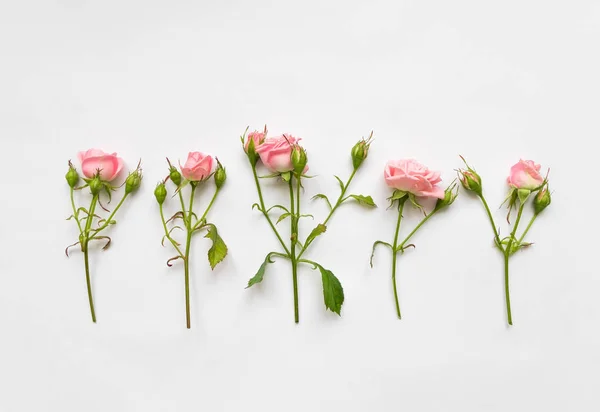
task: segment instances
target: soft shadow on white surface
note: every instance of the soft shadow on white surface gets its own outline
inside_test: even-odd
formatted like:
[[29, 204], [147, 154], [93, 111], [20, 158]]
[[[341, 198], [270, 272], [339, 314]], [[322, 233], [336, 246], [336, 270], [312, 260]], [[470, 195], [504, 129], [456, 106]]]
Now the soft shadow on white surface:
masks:
[[[168, 2], [131, 0], [118, 2], [4, 2], [0, 7], [0, 114], [2, 190], [0, 244], [1, 411], [302, 411], [306, 410], [451, 411], [598, 410], [600, 403], [594, 392], [599, 358], [600, 283], [595, 262], [596, 157], [592, 144], [598, 137], [600, 6], [594, 1], [423, 2], [401, 1], [347, 2]], [[319, 191], [335, 197], [338, 189], [333, 173], [345, 178], [351, 171], [349, 152], [355, 141], [375, 130], [371, 153], [350, 190], [373, 196], [380, 208], [371, 211], [352, 204], [342, 206], [308, 254], [339, 276], [347, 296], [341, 318], [324, 310], [320, 274], [305, 267], [300, 272], [300, 325], [294, 325], [290, 263], [279, 260], [268, 268], [263, 283], [246, 291], [245, 285], [277, 242], [261, 215], [250, 207], [257, 197], [239, 138], [246, 126], [261, 129], [266, 122], [273, 133], [288, 132], [304, 138], [314, 179], [307, 180], [303, 209], [323, 220], [327, 206], [307, 200]], [[529, 233], [536, 245], [513, 258], [511, 288], [515, 327], [506, 328], [501, 257], [493, 248], [491, 230], [478, 200], [462, 192], [453, 207], [431, 220], [412, 240], [417, 247], [400, 257], [398, 269], [402, 322], [395, 318], [388, 250], [378, 249], [373, 269], [368, 266], [373, 240], [392, 239], [396, 214], [387, 207], [382, 165], [390, 158], [413, 157], [441, 172], [446, 185], [461, 165], [458, 154], [463, 154], [484, 178], [484, 189], [499, 224], [504, 224], [505, 179], [510, 166], [523, 156], [551, 168], [552, 204]], [[161, 247], [162, 228], [152, 190], [167, 173], [165, 157], [183, 161], [191, 149], [218, 155], [230, 177], [210, 217], [229, 246], [229, 257], [211, 273], [206, 257], [209, 241], [196, 236], [192, 266], [192, 331], [185, 330], [183, 267], [165, 267], [172, 251]], [[109, 251], [94, 250], [91, 257], [98, 324], [90, 321], [82, 257], [75, 249], [68, 260], [63, 249], [78, 237], [74, 223], [63, 221], [70, 213], [66, 181], [67, 161], [91, 146], [119, 152], [132, 170], [141, 156], [145, 173], [143, 185], [118, 214]], [[273, 183], [267, 192], [267, 203], [286, 202], [286, 190]], [[409, 210], [404, 231], [418, 223], [419, 212]]]

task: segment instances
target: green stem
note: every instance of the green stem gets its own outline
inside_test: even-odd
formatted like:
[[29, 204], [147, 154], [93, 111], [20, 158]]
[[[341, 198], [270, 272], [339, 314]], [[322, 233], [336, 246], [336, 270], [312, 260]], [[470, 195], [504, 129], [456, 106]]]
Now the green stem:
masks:
[[86, 276], [86, 281], [87, 287], [88, 297], [90, 308], [93, 323], [96, 323], [96, 318], [93, 299], [92, 292], [90, 274], [89, 268], [88, 247], [89, 241], [85, 239], [84, 248], [84, 257]]
[[189, 211], [186, 222], [187, 235], [186, 240], [186, 246], [184, 260], [185, 289], [186, 309], [186, 325], [189, 330], [191, 327], [190, 294], [189, 280], [190, 256], [191, 243], [193, 231], [192, 224], [192, 219], [193, 207], [196, 185], [192, 184], [189, 207]]
[[394, 238], [393, 248], [392, 267], [392, 276], [393, 288], [395, 300], [397, 315], [399, 319], [401, 319], [401, 315], [398, 296], [396, 280], [397, 253], [398, 239], [402, 218], [402, 214], [406, 198], [404, 198], [399, 200], [398, 213], [398, 218]]
[[536, 214], [534, 214], [531, 219], [525, 230], [522, 234], [518, 241], [518, 244], [521, 244], [525, 237], [528, 232], [536, 219], [538, 215]]
[[94, 323], [96, 323], [96, 319], [94, 306], [93, 299], [89, 266], [89, 258], [88, 254], [89, 244], [90, 236], [89, 238], [90, 229], [95, 211], [96, 205], [98, 201], [98, 196], [97, 194], [93, 196], [90, 206], [85, 228], [84, 235], [83, 245], [85, 269], [86, 273], [86, 281], [87, 287], [88, 297], [92, 319]]
[[201, 222], [204, 222], [207, 216], [215, 201], [220, 190], [220, 188], [217, 188], [210, 202], [202, 216], [200, 220], [194, 225], [193, 230], [197, 229], [199, 225], [204, 224]]
[[90, 240], [94, 239], [96, 235], [97, 235], [103, 230], [110, 225], [110, 223], [113, 219], [119, 209], [123, 204], [125, 200], [128, 196], [128, 193], [125, 193], [123, 197], [112, 212], [103, 225], [96, 229], [92, 229], [93, 233], [93, 234], [90, 238]]
[[413, 230], [403, 241], [399, 246], [399, 249], [402, 250], [402, 249], [410, 238], [422, 227], [424, 223], [428, 221], [438, 210], [433, 210], [431, 213], [421, 220], [418, 224]]
[[161, 204], [160, 203], [159, 207], [161, 219], [165, 233], [165, 235], [179, 254], [179, 256], [183, 258], [184, 256], [182, 252], [178, 246], [176, 241], [170, 236], [164, 216], [163, 205]]
[[514, 225], [509, 241], [504, 252], [505, 278], [505, 294], [507, 314], [507, 320], [509, 325], [512, 325], [512, 319], [510, 299], [509, 282], [509, 259], [512, 253], [512, 248], [515, 238], [517, 229], [521, 219], [525, 203], [522, 202], [519, 208], [517, 218]]
[[[350, 184], [355, 176], [358, 169], [354, 169], [345, 185], [344, 186], [340, 195], [336, 203], [333, 207], [328, 215], [322, 224], [326, 225], [333, 215], [337, 209], [343, 202], [345, 200], [344, 197]], [[306, 242], [298, 255], [298, 259], [302, 256], [309, 246], [314, 240], [314, 239], [309, 242]]]
[[[291, 257], [293, 281], [294, 305], [294, 315], [295, 323], [299, 323], [299, 315], [298, 292], [297, 267], [296, 244], [298, 238], [297, 221], [298, 219], [295, 211], [294, 194], [292, 179], [290, 176], [289, 187], [291, 219], [291, 244], [290, 248], [291, 250]], [[300, 181], [297, 177], [298, 187]]]
[[283, 248], [288, 256], [290, 256], [290, 252], [288, 248], [277, 230], [266, 210], [262, 192], [257, 172], [255, 165], [252, 165], [252, 169], [257, 190], [259, 198], [260, 207], [262, 212], [280, 243]]
[[180, 200], [181, 205], [181, 209], [184, 223], [187, 222], [186, 211], [186, 207], [184, 201], [183, 196], [181, 192], [181, 186], [179, 186], [177, 190], [178, 196]]
[[504, 253], [504, 251], [502, 248], [501, 243], [497, 229], [487, 202], [482, 193], [479, 197], [481, 199], [486, 211], [493, 230], [496, 242], [496, 246]]
[[77, 223], [80, 233], [81, 234], [83, 234], [83, 232], [81, 224], [79, 220], [78, 215], [79, 215], [77, 209], [75, 205], [74, 198], [74, 190], [71, 186], [70, 191], [70, 195], [71, 203], [73, 210], [73, 215]]

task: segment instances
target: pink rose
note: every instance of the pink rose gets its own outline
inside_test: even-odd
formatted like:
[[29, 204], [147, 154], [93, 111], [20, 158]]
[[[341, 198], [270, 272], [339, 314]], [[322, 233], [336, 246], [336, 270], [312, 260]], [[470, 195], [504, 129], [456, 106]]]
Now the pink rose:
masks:
[[81, 163], [83, 174], [88, 178], [93, 178], [98, 171], [101, 180], [109, 182], [115, 179], [122, 169], [124, 164], [123, 160], [117, 156], [117, 153], [108, 154], [99, 149], [90, 149], [86, 151], [78, 152], [78, 157]]
[[281, 173], [292, 171], [294, 167], [291, 160], [291, 155], [294, 144], [298, 143], [302, 139], [285, 134], [281, 135], [283, 136], [266, 138], [263, 143], [256, 148], [256, 151], [259, 155], [264, 165], [271, 171]]
[[533, 190], [541, 186], [544, 180], [538, 171], [541, 169], [541, 165], [537, 164], [531, 160], [521, 160], [519, 162], [511, 167], [510, 175], [507, 179], [508, 184], [514, 188], [521, 189]]
[[211, 174], [213, 167], [213, 158], [209, 155], [204, 154], [200, 152], [190, 152], [185, 163], [181, 168], [181, 172], [184, 177], [185, 178], [190, 181], [200, 181], [206, 179]]
[[254, 142], [254, 149], [258, 148], [258, 146], [262, 144], [265, 139], [266, 135], [266, 130], [265, 128], [265, 132], [260, 132], [256, 131], [249, 133], [246, 140], [245, 147], [244, 147], [246, 152], [248, 151], [248, 147], [251, 140]]
[[431, 171], [425, 166], [413, 159], [404, 159], [402, 160], [392, 160], [387, 163], [384, 172], [384, 177], [387, 185], [392, 188], [411, 193], [417, 196], [424, 197], [434, 197], [440, 199], [445, 198], [445, 193], [443, 189], [435, 185], [441, 181], [440, 172]]

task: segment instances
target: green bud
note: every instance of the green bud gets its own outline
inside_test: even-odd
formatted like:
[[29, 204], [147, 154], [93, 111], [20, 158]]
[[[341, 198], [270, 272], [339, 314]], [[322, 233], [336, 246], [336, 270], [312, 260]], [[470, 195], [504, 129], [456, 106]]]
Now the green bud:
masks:
[[154, 194], [159, 205], [163, 204], [166, 198], [167, 194], [167, 190], [165, 185], [163, 181], [157, 185], [155, 189]]
[[170, 178], [173, 183], [177, 186], [179, 186], [181, 183], [182, 178], [181, 174], [177, 168], [173, 166], [171, 166], [170, 171]]
[[535, 195], [533, 202], [534, 212], [536, 215], [542, 212], [545, 208], [549, 206], [551, 202], [551, 197], [547, 186], [545, 186]]
[[[443, 199], [438, 199], [435, 208], [437, 210], [441, 209], [450, 205], [454, 202], [458, 195], [458, 190], [457, 185], [456, 183], [452, 183], [445, 191], [445, 195]], [[453, 190], [456, 188], [456, 191]]]
[[141, 169], [138, 168], [133, 172], [129, 174], [126, 180], [125, 185], [125, 193], [129, 194], [136, 190], [140, 187], [142, 179], [142, 173]]
[[304, 172], [307, 162], [307, 155], [305, 149], [298, 145], [294, 145], [292, 149], [291, 158], [291, 162], [293, 167], [296, 174], [300, 175]]
[[78, 173], [71, 163], [71, 161], [69, 161], [69, 169], [65, 176], [66, 179], [70, 187], [73, 188], [76, 186], [79, 181], [80, 177]]
[[99, 176], [97, 174], [89, 183], [90, 190], [92, 194], [92, 195], [96, 195], [100, 193], [104, 186], [103, 182], [101, 181]]
[[263, 133], [257, 131], [251, 132], [245, 139], [243, 135], [241, 138], [244, 149], [252, 165], [256, 165], [256, 164], [260, 158], [256, 151], [256, 147], [264, 142], [267, 132], [266, 125]]
[[459, 179], [462, 185], [466, 190], [471, 191], [475, 193], [480, 196], [482, 195], [482, 184], [480, 176], [472, 169], [466, 170], [459, 170], [460, 177]]
[[359, 168], [368, 155], [369, 148], [372, 141], [372, 132], [368, 139], [362, 139], [357, 143], [354, 146], [351, 151], [351, 155], [353, 166], [355, 170]]
[[226, 171], [224, 167], [222, 165], [217, 159], [218, 166], [214, 174], [214, 178], [217, 189], [221, 188], [225, 182], [227, 178]]

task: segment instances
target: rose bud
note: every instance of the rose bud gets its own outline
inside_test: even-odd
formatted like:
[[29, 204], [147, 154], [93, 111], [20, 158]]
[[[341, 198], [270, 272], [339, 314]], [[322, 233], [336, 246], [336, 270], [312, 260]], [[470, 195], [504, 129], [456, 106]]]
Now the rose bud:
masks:
[[178, 187], [181, 183], [181, 174], [177, 168], [171, 164], [170, 160], [167, 157], [167, 161], [169, 165], [169, 177], [173, 183]]
[[530, 191], [538, 189], [545, 181], [539, 172], [541, 165], [535, 163], [534, 161], [521, 159], [519, 162], [511, 167], [510, 175], [507, 179], [508, 184], [512, 187], [518, 189], [525, 189]]
[[[450, 205], [454, 202], [458, 195], [458, 189], [457, 184], [453, 182], [445, 191], [444, 198], [442, 199], [438, 199], [435, 208], [437, 210], [446, 207]], [[456, 191], [453, 190], [456, 188]]]
[[366, 158], [367, 158], [370, 145], [372, 141], [372, 132], [367, 140], [362, 139], [352, 148], [351, 153], [352, 160], [354, 169], [358, 169]]
[[136, 190], [140, 187], [142, 179], [142, 172], [139, 166], [136, 170], [129, 174], [126, 180], [125, 185], [125, 193], [129, 194]]
[[478, 195], [478, 196], [482, 196], [482, 181], [480, 176], [469, 166], [464, 158], [460, 156], [467, 168], [467, 170], [461, 169], [458, 170], [459, 180], [461, 184], [466, 190], [471, 191]]
[[549, 206], [551, 202], [551, 195], [546, 184], [535, 196], [533, 202], [534, 212], [536, 215], [542, 212], [545, 208]]
[[89, 181], [89, 185], [92, 195], [98, 195], [103, 188], [104, 184], [101, 179], [99, 173]]
[[260, 132], [256, 131], [250, 133], [246, 138], [244, 143], [244, 138], [241, 139], [244, 145], [244, 149], [253, 165], [257, 163], [259, 157], [256, 150], [264, 141], [266, 137], [267, 133], [267, 129], [265, 125], [264, 132]]
[[[271, 171], [277, 173], [283, 173], [295, 170], [291, 160], [292, 150], [293, 146], [297, 144], [300, 139], [292, 136], [284, 134], [283, 136], [267, 138], [263, 142], [256, 150], [263, 164]], [[307, 168], [303, 171], [306, 172]]]
[[225, 168], [224, 168], [217, 158], [217, 168], [214, 175], [214, 178], [217, 189], [221, 188], [225, 182], [227, 177]]
[[183, 177], [192, 182], [199, 182], [204, 180], [210, 176], [213, 168], [213, 158], [209, 155], [199, 152], [190, 152], [185, 163], [181, 168], [181, 173]]
[[404, 159], [400, 160], [390, 161], [385, 165], [384, 176], [386, 184], [390, 187], [404, 192], [408, 192], [420, 197], [432, 197], [440, 199], [444, 199], [446, 194], [443, 189], [436, 185], [441, 181], [439, 172], [430, 170], [425, 166], [413, 159]]
[[76, 186], [79, 181], [80, 177], [77, 171], [73, 166], [70, 160], [69, 163], [69, 169], [65, 176], [66, 179], [70, 187], [73, 188]]
[[304, 171], [306, 167], [307, 161], [307, 155], [305, 150], [297, 144], [292, 149], [291, 157], [291, 161], [293, 169], [296, 174], [301, 175]]
[[103, 181], [109, 182], [115, 179], [122, 169], [124, 162], [116, 153], [108, 154], [99, 149], [90, 149], [86, 151], [78, 153], [78, 157], [81, 163], [84, 176], [91, 179], [97, 176]]
[[154, 193], [156, 199], [159, 205], [163, 204], [166, 198], [167, 194], [167, 190], [163, 181], [156, 186]]

